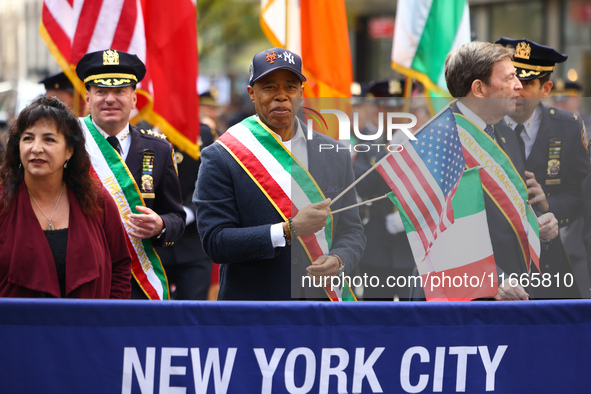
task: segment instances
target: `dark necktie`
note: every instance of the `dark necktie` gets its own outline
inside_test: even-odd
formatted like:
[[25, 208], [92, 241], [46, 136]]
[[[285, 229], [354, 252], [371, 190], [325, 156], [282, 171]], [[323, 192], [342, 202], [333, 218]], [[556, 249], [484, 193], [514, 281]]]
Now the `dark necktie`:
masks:
[[487, 125], [484, 130], [494, 141], [494, 133], [493, 126], [491, 125]]
[[517, 136], [519, 142], [520, 148], [521, 153], [524, 160], [526, 159], [525, 150], [525, 146], [524, 141], [521, 135], [525, 130], [524, 125], [522, 124], [518, 124], [514, 130]]
[[116, 136], [111, 136], [107, 137], [107, 140], [114, 149], [121, 155], [121, 147], [119, 142]]

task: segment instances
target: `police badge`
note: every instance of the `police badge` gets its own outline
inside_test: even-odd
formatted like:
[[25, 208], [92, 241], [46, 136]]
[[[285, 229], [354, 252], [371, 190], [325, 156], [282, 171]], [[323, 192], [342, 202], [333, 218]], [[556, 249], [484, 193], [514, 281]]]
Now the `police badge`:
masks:
[[552, 139], [549, 141], [548, 156], [547, 178], [545, 182], [546, 185], [557, 185], [561, 184], [561, 179], [559, 178], [560, 172], [561, 140], [557, 139]]
[[143, 152], [142, 173], [141, 182], [141, 194], [144, 199], [148, 198], [155, 199], [153, 176], [154, 154], [153, 150], [145, 149]]

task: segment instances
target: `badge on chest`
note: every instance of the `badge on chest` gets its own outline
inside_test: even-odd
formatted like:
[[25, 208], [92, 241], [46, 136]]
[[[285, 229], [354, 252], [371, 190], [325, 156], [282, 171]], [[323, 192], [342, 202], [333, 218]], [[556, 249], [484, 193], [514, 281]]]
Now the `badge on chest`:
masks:
[[545, 183], [547, 185], [557, 185], [561, 184], [560, 169], [561, 143], [561, 139], [549, 139], [548, 152], [547, 175]]
[[151, 199], [155, 198], [154, 187], [153, 175], [154, 159], [154, 152], [146, 148], [143, 152], [142, 166], [141, 189], [142, 198], [147, 199]]

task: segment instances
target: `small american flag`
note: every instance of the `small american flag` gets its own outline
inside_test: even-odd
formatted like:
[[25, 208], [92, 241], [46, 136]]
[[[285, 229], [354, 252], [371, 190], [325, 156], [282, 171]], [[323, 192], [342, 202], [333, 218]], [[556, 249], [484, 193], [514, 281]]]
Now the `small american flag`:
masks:
[[426, 253], [440, 233], [454, 222], [451, 201], [465, 167], [465, 161], [462, 152], [462, 146], [459, 140], [455, 120], [450, 108], [447, 108], [427, 123], [415, 136], [417, 140], [408, 140], [402, 144], [404, 148], [400, 153], [394, 152], [387, 155], [377, 163], [377, 169], [398, 198], [417, 231]]

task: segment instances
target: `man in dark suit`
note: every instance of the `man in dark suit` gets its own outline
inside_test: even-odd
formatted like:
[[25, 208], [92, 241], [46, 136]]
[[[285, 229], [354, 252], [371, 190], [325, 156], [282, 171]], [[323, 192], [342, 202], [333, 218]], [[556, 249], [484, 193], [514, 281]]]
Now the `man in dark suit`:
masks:
[[[513, 39], [502, 37], [496, 43], [517, 49], [514, 59], [517, 75], [523, 86], [514, 112], [504, 118], [504, 122], [516, 134], [522, 149], [521, 153], [525, 159], [525, 167], [528, 187], [538, 190], [530, 202], [539, 213], [553, 212], [561, 227], [570, 226], [574, 221], [579, 230], [577, 234], [569, 235], [578, 238], [574, 242], [582, 247], [582, 193], [581, 184], [591, 169], [587, 147], [586, 131], [580, 117], [576, 114], [542, 104], [540, 100], [548, 96], [553, 86], [550, 76], [556, 64], [566, 61], [567, 57], [552, 48], [524, 39]], [[542, 271], [561, 277], [573, 271], [562, 248], [554, 247], [556, 254], [542, 262]], [[580, 274], [587, 275], [586, 259], [583, 259]], [[582, 278], [585, 288], [589, 286], [589, 278]], [[570, 296], [579, 296], [575, 292]]]
[[[452, 107], [453, 112], [462, 114], [490, 136], [512, 161], [517, 173], [523, 177], [525, 168], [516, 136], [509, 128], [499, 123], [503, 116], [515, 110], [516, 101], [522, 86], [515, 73], [515, 68], [512, 63], [513, 50], [497, 45], [481, 42], [473, 42], [464, 45], [448, 54], [445, 64], [446, 83], [451, 94], [460, 100]], [[506, 278], [511, 274], [521, 275], [528, 272], [519, 241], [511, 223], [488, 194], [484, 193], [486, 210], [494, 255], [499, 275], [503, 274], [504, 282], [500, 282], [495, 300], [528, 299], [530, 295], [518, 284], [512, 283]], [[552, 239], [558, 235], [557, 221], [549, 212], [544, 216], [539, 218], [541, 239]]]
[[[335, 197], [354, 180], [350, 156], [347, 150], [336, 151], [337, 141], [314, 132], [309, 140], [306, 125], [295, 117], [303, 93], [301, 59], [297, 54], [281, 48], [272, 48], [255, 55], [251, 64], [248, 91], [257, 114], [232, 127], [202, 153], [202, 163], [193, 202], [197, 205], [197, 223], [205, 251], [215, 263], [221, 264], [218, 300], [284, 300], [304, 298], [326, 298], [323, 289], [303, 284], [308, 275], [317, 283], [325, 277], [332, 277], [342, 273], [350, 274], [362, 254], [365, 241], [357, 208], [330, 216], [330, 199]], [[351, 191], [337, 201], [331, 209], [353, 205], [356, 201], [355, 191]]]
[[[183, 208], [179, 183], [172, 147], [163, 134], [149, 130], [140, 129], [129, 124], [130, 113], [137, 101], [135, 87], [145, 75], [146, 70], [144, 64], [137, 56], [109, 49], [86, 54], [78, 63], [76, 70], [78, 76], [86, 86], [86, 101], [90, 111], [90, 118], [81, 119], [81, 123], [87, 134], [87, 147], [95, 170], [100, 168], [100, 163], [105, 164], [123, 176], [129, 174], [135, 183], [136, 197], [138, 190], [144, 204], [135, 206], [138, 213], [130, 213], [120, 209], [132, 244], [134, 239], [149, 239], [152, 246], [158, 247], [171, 246], [181, 237], [185, 228], [185, 212]], [[150, 285], [140, 278], [153, 276], [154, 271], [162, 273], [161, 264], [157, 256], [149, 261], [143, 258], [143, 250], [138, 256], [141, 261], [141, 267], [132, 268], [135, 278], [143, 282], [139, 284], [132, 280], [132, 298], [156, 298], [145, 286]], [[89, 146], [89, 139], [95, 139], [98, 150], [92, 150]], [[167, 286], [165, 275], [159, 274], [163, 287]], [[120, 168], [122, 159], [124, 166]], [[113, 155], [115, 149], [118, 155]], [[147, 248], [148, 255], [151, 248]]]
[[[178, 170], [179, 178], [183, 200], [183, 207], [187, 216], [186, 221], [186, 227], [183, 235], [173, 246], [165, 248], [159, 248], [158, 252], [166, 272], [171, 288], [171, 298], [178, 300], [206, 300], [211, 281], [212, 262], [203, 250], [196, 224], [196, 207], [192, 200], [201, 161], [194, 159], [183, 151], [175, 149], [175, 160]], [[199, 143], [201, 149], [213, 144], [214, 140], [211, 128], [202, 122], [200, 126]]]

